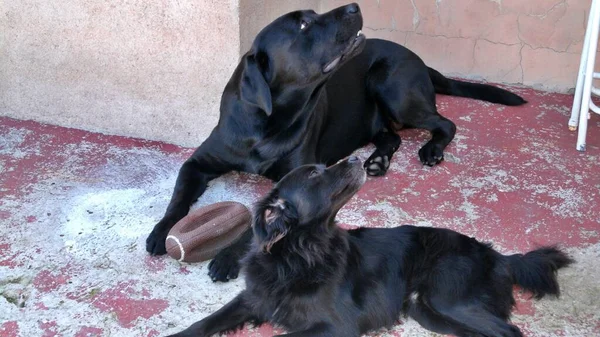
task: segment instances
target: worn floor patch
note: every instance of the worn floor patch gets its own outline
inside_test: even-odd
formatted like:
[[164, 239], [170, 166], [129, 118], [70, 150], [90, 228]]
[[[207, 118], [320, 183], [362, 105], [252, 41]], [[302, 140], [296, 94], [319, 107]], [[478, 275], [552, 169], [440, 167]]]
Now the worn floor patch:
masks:
[[[0, 117], [0, 337], [41, 336], [160, 336], [175, 332], [218, 309], [243, 288], [243, 280], [214, 285], [206, 275], [206, 264], [181, 264], [166, 257], [148, 257], [144, 248], [146, 235], [160, 218], [168, 202], [179, 166], [193, 150], [160, 143], [103, 135]], [[524, 107], [506, 107], [466, 99], [439, 96], [439, 111], [458, 125], [458, 134], [445, 153], [445, 162], [435, 168], [421, 167], [416, 153], [429, 137], [426, 132], [415, 130], [399, 132], [403, 141], [385, 177], [372, 178], [339, 214], [339, 224], [347, 229], [360, 226], [389, 227], [405, 224], [451, 228], [495, 244], [504, 254], [532, 249], [540, 245], [559, 243], [579, 262], [559, 274], [563, 290], [561, 299], [530, 300], [520, 293], [513, 321], [530, 337], [600, 335], [600, 286], [600, 207], [600, 127], [597, 115], [591, 120], [586, 153], [575, 151], [575, 134], [566, 130], [571, 96], [516, 89], [530, 102]], [[255, 175], [233, 173], [215, 180], [194, 207], [233, 199], [249, 206], [270, 188], [272, 183]], [[392, 328], [373, 332], [370, 336], [435, 336], [410, 319]], [[240, 331], [234, 336], [269, 336], [282, 330], [265, 325]], [[356, 152], [364, 161], [374, 149], [370, 146]]]

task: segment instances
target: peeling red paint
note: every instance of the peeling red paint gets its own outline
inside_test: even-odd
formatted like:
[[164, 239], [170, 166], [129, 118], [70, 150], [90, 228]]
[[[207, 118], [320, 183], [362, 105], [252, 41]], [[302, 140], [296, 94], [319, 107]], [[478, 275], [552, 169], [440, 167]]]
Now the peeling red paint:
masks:
[[11, 245], [7, 243], [3, 243], [1, 244], [0, 245], [0, 256], [4, 256], [9, 254], [8, 253], [10, 252]]
[[61, 286], [65, 284], [70, 280], [71, 276], [63, 271], [62, 270], [58, 273], [54, 273], [49, 270], [44, 270], [37, 274], [32, 283], [37, 290], [43, 292], [50, 292], [57, 289]]
[[39, 326], [43, 333], [41, 337], [53, 337], [62, 336], [56, 331], [58, 326], [56, 322], [57, 321], [43, 321], [38, 323]]
[[96, 292], [98, 288], [87, 286], [89, 285], [85, 285], [81, 286], [78, 286], [74, 291], [70, 291], [68, 292], [64, 295], [67, 299], [79, 302], [91, 302], [91, 301], [94, 297], [94, 293]]
[[104, 335], [104, 330], [100, 328], [94, 327], [89, 327], [85, 326], [87, 327], [82, 327], [75, 335], [74, 337], [100, 337]]
[[164, 270], [166, 267], [165, 257], [147, 256], [146, 256], [144, 260], [147, 269], [151, 272], [158, 272]]
[[521, 331], [524, 337], [525, 336], [530, 336], [533, 332], [529, 326], [521, 324], [514, 324], [518, 326]]
[[197, 304], [193, 302], [189, 304], [188, 307], [189, 312], [196, 312], [198, 309]]
[[37, 302], [36, 304], [35, 302], [34, 308], [35, 306], [36, 310], [45, 311], [50, 309], [42, 302]]
[[161, 335], [162, 334], [158, 331], [154, 329], [153, 329], [148, 332], [147, 337], [157, 337]]
[[15, 337], [19, 336], [19, 325], [17, 321], [7, 321], [9, 322], [5, 322], [0, 325], [0, 337]]
[[[14, 130], [20, 137], [10, 151], [0, 151], [0, 160], [6, 169], [0, 176], [0, 241], [0, 264], [18, 279], [17, 289], [32, 276], [35, 289], [24, 308], [0, 326], [0, 337], [19, 337], [18, 329], [54, 335], [59, 332], [75, 337], [127, 334], [145, 336], [161, 335], [162, 329], [172, 323], [184, 325], [173, 319], [174, 302], [196, 316], [217, 308], [224, 288], [217, 284], [205, 283], [200, 294], [183, 293], [178, 282], [191, 279], [190, 274], [205, 278], [206, 265], [197, 264], [181, 266], [168, 259], [144, 256], [143, 241], [147, 232], [160, 216], [154, 207], [149, 223], [137, 239], [131, 235], [113, 248], [123, 250], [115, 259], [101, 244], [91, 252], [78, 250], [84, 241], [104, 237], [108, 227], [115, 226], [130, 214], [118, 214], [105, 223], [102, 209], [90, 209], [90, 219], [97, 216], [99, 226], [68, 238], [65, 228], [72, 212], [86, 211], [47, 203], [31, 207], [31, 196], [64, 201], [88, 190], [145, 189], [159, 176], [162, 184], [194, 150], [161, 143], [99, 134], [0, 117], [0, 140]], [[565, 131], [572, 96], [536, 92], [528, 89], [516, 89], [531, 102], [522, 107], [504, 107], [458, 98], [443, 96], [438, 97], [440, 112], [458, 125], [457, 136], [447, 149], [445, 162], [434, 168], [422, 167], [418, 161], [417, 151], [430, 137], [423, 130], [404, 130], [399, 133], [403, 140], [386, 177], [369, 178], [362, 189], [340, 212], [339, 225], [347, 229], [359, 226], [381, 227], [415, 223], [450, 228], [495, 244], [501, 251], [509, 253], [531, 249], [543, 244], [558, 243], [576, 253], [600, 243], [600, 209], [589, 206], [600, 204], [600, 176], [591, 172], [600, 172], [600, 136], [598, 120], [592, 117], [588, 134], [588, 152], [580, 153], [574, 149], [576, 134]], [[525, 335], [539, 337], [568, 335], [572, 331], [600, 336], [600, 324], [593, 310], [582, 310], [594, 305], [574, 302], [573, 297], [562, 297], [556, 305], [567, 302], [581, 312], [590, 312], [589, 316], [569, 312], [557, 314], [554, 303], [536, 302], [516, 290], [515, 318]], [[243, 191], [258, 196], [267, 192], [274, 183], [256, 175], [231, 172], [218, 183], [225, 181], [232, 201]], [[411, 336], [416, 323], [410, 320], [402, 325], [376, 332], [369, 336]], [[280, 332], [269, 325], [245, 329], [232, 336], [263, 337]], [[171, 189], [146, 197], [165, 200], [154, 204], [166, 207]], [[30, 235], [42, 227], [49, 235], [32, 246]], [[57, 270], [48, 265], [40, 270], [34, 262], [42, 258], [60, 266], [74, 262]], [[58, 311], [72, 318], [72, 322], [55, 326]], [[594, 288], [589, 281], [578, 283], [571, 280], [564, 287]], [[159, 159], [147, 161], [155, 166], [132, 167], [133, 163], [151, 157]], [[370, 146], [358, 152], [364, 160], [374, 148]], [[132, 263], [118, 265], [122, 256]], [[543, 324], [546, 320], [556, 320], [559, 325]], [[131, 215], [141, 214], [132, 206]], [[189, 323], [189, 317], [178, 318]], [[21, 323], [21, 316], [30, 318]], [[60, 303], [70, 301], [68, 307]], [[89, 326], [81, 326], [83, 319]]]
[[10, 250], [10, 244], [6, 243], [2, 243], [1, 245], [0, 243], [0, 256], [2, 256], [7, 255]]
[[[11, 216], [11, 212], [5, 211], [0, 211], [0, 220], [6, 220], [10, 218]], [[0, 201], [0, 205], [2, 204]]]
[[3, 267], [7, 267], [11, 269], [13, 269], [20, 265], [14, 260], [20, 255], [17, 253], [15, 253], [10, 256], [8, 255], [12, 252], [11, 248], [11, 244], [5, 243], [1, 244], [0, 245], [0, 266]]
[[250, 330], [245, 329], [240, 331], [232, 332], [226, 336], [233, 337], [250, 337], [269, 336], [273, 336], [277, 334], [281, 334], [284, 333], [284, 330], [275, 328], [269, 324], [263, 324]]
[[526, 315], [533, 316], [535, 313], [535, 309], [533, 303], [534, 299], [531, 298], [531, 294], [526, 292], [522, 293], [519, 287], [515, 287], [516, 291], [514, 293], [516, 303], [514, 311], [515, 314]]
[[115, 287], [99, 293], [92, 302], [93, 306], [105, 312], [114, 312], [120, 325], [124, 327], [132, 327], [134, 321], [140, 318], [147, 319], [164, 311], [169, 306], [167, 300], [149, 298], [137, 299], [131, 297], [137, 293], [133, 286], [135, 282], [121, 282]]
[[341, 228], [346, 230], [350, 230], [351, 229], [355, 227], [345, 223], [342, 223], [338, 222], [337, 225]]

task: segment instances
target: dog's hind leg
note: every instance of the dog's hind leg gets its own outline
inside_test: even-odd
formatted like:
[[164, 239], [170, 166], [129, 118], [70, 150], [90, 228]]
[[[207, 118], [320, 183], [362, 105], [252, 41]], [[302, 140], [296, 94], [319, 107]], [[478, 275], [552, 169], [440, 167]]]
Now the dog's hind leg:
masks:
[[155, 226], [147, 238], [146, 243], [146, 250], [153, 255], [161, 255], [166, 254], [165, 241], [169, 231], [178, 221], [188, 214], [190, 207], [204, 192], [209, 181], [233, 169], [223, 161], [218, 159], [214, 154], [217, 153], [215, 143], [220, 143], [209, 137], [192, 155], [181, 167], [176, 182], [172, 196], [166, 211], [163, 217]]
[[368, 85], [369, 89], [385, 119], [392, 125], [401, 125], [408, 128], [421, 128], [431, 131], [432, 139], [419, 150], [420, 161], [425, 165], [432, 166], [440, 163], [443, 159], [443, 150], [453, 140], [456, 130], [454, 123], [437, 113], [435, 90], [426, 68], [420, 60], [411, 63], [401, 62], [396, 62], [392, 60], [377, 62], [370, 69]]
[[430, 131], [433, 137], [419, 150], [419, 155], [421, 163], [429, 166], [433, 166], [441, 162], [444, 158], [443, 152], [446, 147], [452, 140], [456, 132], [456, 125], [451, 121], [437, 113], [434, 113], [424, 120], [420, 121], [413, 124], [414, 127], [426, 129]]
[[373, 154], [366, 160], [364, 164], [367, 174], [374, 176], [381, 176], [385, 174], [389, 167], [391, 158], [401, 144], [401, 137], [392, 130], [383, 129], [376, 134], [372, 141], [376, 148]]
[[419, 323], [424, 328], [440, 334], [453, 334], [459, 336], [465, 335], [462, 330], [458, 329], [457, 325], [426, 305], [425, 305], [417, 300], [416, 293], [413, 293], [413, 297], [408, 304], [406, 310], [407, 315]]
[[486, 310], [483, 304], [475, 300], [467, 303], [458, 303], [451, 305], [444, 301], [437, 301], [433, 298], [428, 305], [446, 320], [447, 324], [451, 324], [455, 334], [460, 337], [477, 336], [500, 337], [524, 337], [518, 327], [510, 324], [500, 317], [493, 314]]
[[173, 335], [167, 337], [190, 337], [211, 336], [218, 333], [235, 330], [242, 327], [245, 322], [251, 321], [255, 324], [263, 323], [252, 315], [252, 310], [248, 307], [244, 301], [244, 294], [243, 292], [236, 297], [219, 310], [205, 318], [193, 324], [185, 330]]

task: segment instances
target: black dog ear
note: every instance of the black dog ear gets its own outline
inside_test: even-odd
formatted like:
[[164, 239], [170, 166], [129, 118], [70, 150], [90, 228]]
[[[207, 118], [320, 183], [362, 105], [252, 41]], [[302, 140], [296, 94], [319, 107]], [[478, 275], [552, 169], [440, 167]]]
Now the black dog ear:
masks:
[[260, 69], [254, 54], [249, 54], [244, 57], [244, 70], [242, 74], [242, 78], [239, 89], [242, 100], [261, 109], [269, 116], [272, 114], [272, 99], [269, 86], [265, 79], [263, 74]]
[[293, 206], [281, 199], [274, 202], [261, 205], [255, 208], [254, 223], [253, 225], [255, 234], [259, 242], [262, 251], [266, 253], [270, 253], [272, 247], [289, 233], [293, 226], [297, 224], [298, 220], [297, 214]]

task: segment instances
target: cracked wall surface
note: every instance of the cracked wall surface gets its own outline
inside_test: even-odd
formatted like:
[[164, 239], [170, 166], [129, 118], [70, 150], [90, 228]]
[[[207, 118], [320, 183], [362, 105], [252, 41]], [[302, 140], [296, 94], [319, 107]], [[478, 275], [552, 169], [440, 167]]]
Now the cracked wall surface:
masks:
[[[138, 0], [118, 1], [67, 0], [59, 1], [24, 0], [0, 2], [0, 115], [119, 135], [124, 135], [164, 141], [186, 146], [196, 146], [206, 138], [218, 120], [221, 94], [242, 53], [248, 49], [255, 34], [281, 13], [302, 8], [313, 8], [323, 11], [352, 0], [219, 0], [215, 1], [165, 0], [150, 2]], [[368, 36], [385, 38], [407, 46], [421, 56], [428, 64], [448, 75], [506, 83], [517, 83], [554, 91], [567, 91], [574, 86], [590, 0], [359, 0], [365, 19], [365, 32]]]
[[[357, 0], [361, 6], [365, 21], [363, 32], [368, 36], [388, 39], [404, 45], [418, 54], [429, 65], [449, 75], [505, 83], [522, 84], [545, 90], [564, 92], [571, 90], [575, 84], [591, 0], [585, 0], [369, 0]], [[343, 0], [321, 0], [321, 10], [325, 11], [347, 3]]]

